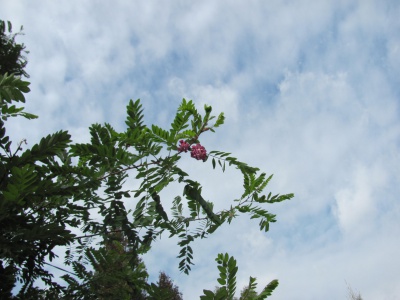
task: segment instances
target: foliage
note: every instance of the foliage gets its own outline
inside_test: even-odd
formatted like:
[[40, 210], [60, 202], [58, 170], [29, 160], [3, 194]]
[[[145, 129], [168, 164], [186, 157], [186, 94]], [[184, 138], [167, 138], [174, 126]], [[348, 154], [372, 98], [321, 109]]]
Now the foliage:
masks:
[[[19, 282], [23, 285], [17, 296], [21, 298], [97, 299], [154, 297], [167, 286], [174, 292], [173, 284], [164, 277], [156, 284], [147, 284], [147, 270], [139, 258], [150, 250], [154, 241], [164, 233], [178, 238], [180, 263], [177, 268], [188, 275], [194, 262], [193, 242], [197, 239], [203, 239], [213, 233], [225, 223], [230, 223], [240, 214], [246, 214], [252, 219], [258, 219], [260, 230], [266, 232], [277, 218], [265, 208], [273, 203], [291, 199], [293, 194], [278, 195], [263, 194], [272, 177], [240, 161], [229, 153], [215, 150], [208, 152], [200, 140], [203, 134], [213, 132], [224, 123], [224, 115], [212, 116], [212, 107], [205, 105], [203, 114], [199, 113], [193, 102], [183, 99], [169, 129], [145, 125], [142, 105], [139, 100], [129, 102], [127, 106], [126, 129], [119, 133], [109, 124], [94, 124], [89, 128], [91, 139], [86, 143], [72, 144], [70, 135], [65, 131], [60, 131], [42, 138], [40, 142], [25, 150], [25, 139], [12, 148], [12, 139], [6, 135], [6, 122], [11, 117], [37, 118], [25, 112], [23, 107], [15, 107], [15, 102], [25, 102], [25, 93], [29, 92], [29, 83], [14, 75], [2, 74], [0, 78], [1, 113], [0, 128], [0, 262], [1, 293], [9, 294], [15, 283]], [[180, 159], [191, 151], [192, 163], [208, 163], [212, 169], [234, 166], [243, 176], [243, 192], [240, 198], [233, 200], [229, 207], [220, 211], [214, 211], [212, 201], [204, 198], [201, 183], [191, 179], [187, 170], [181, 169]], [[222, 285], [216, 295], [205, 289], [203, 299], [233, 299], [236, 288], [236, 274], [238, 270], [235, 259], [227, 254], [219, 254], [217, 260], [220, 277], [217, 281]], [[64, 262], [65, 266], [63, 278], [67, 286], [52, 281], [53, 274], [45, 268], [55, 257], [54, 249], [57, 245], [67, 247]], [[180, 184], [183, 192], [170, 199], [166, 196], [165, 189], [172, 183]], [[255, 299], [266, 299], [279, 283], [273, 280]], [[47, 291], [39, 289], [33, 285], [40, 278], [48, 287]], [[255, 279], [250, 277], [249, 291], [255, 291]], [[172, 211], [166, 211], [165, 206], [167, 202], [172, 203]], [[131, 210], [126, 208], [127, 204], [136, 207]], [[81, 237], [72, 233], [82, 231]], [[179, 298], [178, 291], [173, 297]]]
[[29, 76], [24, 69], [27, 64], [26, 58], [22, 53], [29, 53], [25, 49], [25, 44], [18, 44], [15, 40], [17, 36], [22, 34], [23, 27], [21, 25], [20, 32], [12, 35], [12, 26], [11, 22], [7, 21], [0, 20], [0, 74], [4, 75], [5, 73], [12, 74], [19, 76], [24, 76], [29, 78]]
[[[51, 261], [55, 256], [53, 250], [56, 246], [67, 245], [72, 242], [74, 236], [66, 226], [77, 227], [83, 214], [83, 209], [74, 203], [76, 197], [83, 198], [86, 190], [76, 178], [77, 168], [72, 166], [66, 152], [71, 137], [66, 131], [59, 131], [44, 138], [30, 149], [22, 152], [22, 146], [26, 141], [19, 142], [16, 149], [12, 149], [12, 140], [6, 134], [5, 122], [8, 117], [21, 116], [30, 119], [33, 115], [25, 113], [21, 107], [16, 114], [14, 105], [8, 106], [14, 101], [25, 101], [23, 94], [29, 91], [29, 83], [21, 81], [18, 77], [6, 76], [0, 76], [1, 113], [0, 128], [0, 189], [0, 258], [9, 275], [15, 276], [17, 280], [24, 284], [21, 293], [26, 294], [32, 287], [34, 280], [40, 277], [47, 283], [51, 285], [51, 274], [43, 268], [46, 259]], [[8, 85], [2, 85], [6, 81]]]
[[[231, 257], [227, 253], [223, 254], [221, 253], [217, 256], [216, 260], [218, 264], [219, 276], [217, 280], [219, 284], [214, 292], [210, 290], [203, 290], [203, 294], [199, 299], [206, 300], [235, 300], [234, 296], [236, 291], [236, 274], [238, 270], [237, 263], [235, 259]], [[253, 300], [260, 300], [265, 299], [272, 294], [273, 290], [278, 286], [278, 280], [273, 280], [264, 288], [260, 294], [257, 294], [256, 289], [257, 286], [256, 279], [251, 276], [249, 280], [249, 285], [241, 293], [240, 300], [250, 299]]]
[[12, 75], [4, 74], [6, 75], [0, 75], [0, 103], [1, 107], [0, 116], [2, 121], [6, 121], [10, 117], [15, 117], [20, 116], [24, 117], [28, 119], [33, 119], [37, 118], [37, 116], [23, 111], [25, 107], [17, 107], [14, 105], [10, 105], [14, 102], [25, 102], [25, 97], [23, 93], [28, 93], [30, 90], [29, 86], [29, 82], [24, 81], [19, 78]]

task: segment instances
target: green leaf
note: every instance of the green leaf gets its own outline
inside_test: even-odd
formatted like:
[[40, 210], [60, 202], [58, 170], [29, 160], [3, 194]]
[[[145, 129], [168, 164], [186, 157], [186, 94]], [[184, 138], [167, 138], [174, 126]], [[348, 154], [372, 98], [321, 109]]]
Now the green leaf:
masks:
[[126, 122], [125, 122], [129, 129], [132, 130], [138, 129], [140, 130], [144, 128], [143, 121], [143, 111], [142, 106], [139, 99], [137, 99], [134, 103], [132, 98], [127, 106], [127, 112], [128, 116]]
[[155, 125], [152, 125], [152, 129], [153, 137], [155, 141], [168, 144], [169, 140], [169, 132]]
[[5, 74], [6, 75], [0, 75], [0, 99], [10, 103], [13, 101], [21, 102], [25, 102], [25, 97], [22, 93], [27, 93], [31, 90], [28, 87], [30, 83], [22, 80], [18, 77], [13, 75], [14, 74], [9, 75]]
[[214, 300], [214, 296], [215, 296], [213, 292], [209, 290], [205, 290], [205, 288], [203, 291], [204, 295], [200, 296], [200, 299], [205, 300]]
[[257, 300], [262, 300], [268, 298], [277, 287], [279, 284], [278, 280], [274, 279], [276, 280], [272, 280], [263, 290], [258, 296], [256, 299]]
[[217, 280], [219, 284], [224, 285], [226, 284], [226, 280], [222, 278], [218, 278]]
[[213, 127], [215, 128], [221, 126], [223, 123], [224, 125], [225, 116], [224, 118], [224, 113], [220, 113], [220, 114], [217, 119], [217, 120], [214, 125]]
[[34, 145], [31, 149], [24, 152], [20, 159], [22, 163], [27, 163], [32, 162], [36, 160], [38, 161], [42, 161], [46, 160], [49, 156], [53, 156], [65, 150], [68, 146], [71, 141], [70, 136], [67, 131], [60, 131], [50, 135], [46, 137], [41, 139], [39, 143]]

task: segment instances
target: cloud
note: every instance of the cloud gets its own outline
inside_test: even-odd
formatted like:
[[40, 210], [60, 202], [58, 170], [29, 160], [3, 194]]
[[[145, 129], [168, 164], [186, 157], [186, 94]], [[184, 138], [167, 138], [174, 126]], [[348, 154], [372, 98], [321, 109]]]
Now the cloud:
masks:
[[378, 205], [379, 203], [379, 190], [384, 189], [387, 181], [387, 176], [386, 171], [379, 166], [373, 166], [369, 168], [364, 166], [361, 166], [356, 169], [352, 177], [352, 182], [348, 188], [344, 188], [338, 191], [336, 195], [337, 211], [337, 217], [342, 230], [349, 234], [359, 233], [367, 234], [373, 229], [373, 225], [376, 221], [376, 218], [380, 212]]
[[196, 105], [202, 110], [203, 110], [204, 105], [211, 105], [213, 109], [213, 114], [217, 115], [223, 111], [233, 122], [237, 121], [238, 116], [239, 96], [237, 91], [230, 85], [219, 84], [193, 85], [185, 86], [185, 83], [182, 79], [174, 77], [170, 81], [168, 85], [169, 89], [179, 98], [178, 94], [189, 100], [193, 99]]

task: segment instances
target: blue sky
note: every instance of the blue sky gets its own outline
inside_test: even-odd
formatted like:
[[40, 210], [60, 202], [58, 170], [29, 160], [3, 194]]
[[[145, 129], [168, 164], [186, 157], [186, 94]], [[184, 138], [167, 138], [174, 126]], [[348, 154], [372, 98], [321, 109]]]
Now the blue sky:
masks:
[[[193, 99], [198, 105], [211, 104], [215, 112], [225, 112], [227, 122], [215, 135], [206, 137], [203, 143], [209, 149], [233, 152], [236, 157], [275, 176], [269, 188], [274, 192], [296, 194], [292, 201], [271, 206], [270, 211], [277, 214], [278, 221], [266, 235], [258, 231], [257, 223], [241, 218], [194, 247], [196, 265], [189, 277], [179, 273], [175, 257], [179, 250], [174, 241], [163, 238], [145, 259], [149, 268], [156, 276], [161, 267], [171, 275], [187, 299], [198, 299], [203, 288], [213, 289], [218, 274], [213, 260], [218, 253], [227, 251], [236, 257], [239, 267], [239, 289], [245, 285], [250, 275], [258, 278], [260, 285], [278, 277], [281, 283], [271, 299], [345, 299], [347, 292], [346, 282], [368, 299], [397, 299], [400, 294], [400, 237], [399, 173], [400, 133], [399, 106], [400, 92], [400, 3], [396, 1], [311, 1], [171, 1], [167, 3], [152, 1], [3, 1], [0, 18], [12, 21], [15, 29], [23, 24], [25, 36], [19, 38], [30, 52], [28, 68], [32, 92], [28, 95], [27, 110], [40, 116], [36, 121], [13, 121], [10, 130], [16, 140], [26, 138], [31, 145], [43, 136], [61, 129], [69, 129], [75, 142], [88, 141], [88, 126], [96, 122], [108, 122], [118, 129], [123, 130], [126, 105], [130, 99], [141, 98], [148, 123], [168, 126], [182, 98]], [[241, 193], [240, 175], [231, 170], [224, 174], [211, 170], [210, 166], [189, 159], [182, 161], [203, 184], [205, 195], [222, 208]]]

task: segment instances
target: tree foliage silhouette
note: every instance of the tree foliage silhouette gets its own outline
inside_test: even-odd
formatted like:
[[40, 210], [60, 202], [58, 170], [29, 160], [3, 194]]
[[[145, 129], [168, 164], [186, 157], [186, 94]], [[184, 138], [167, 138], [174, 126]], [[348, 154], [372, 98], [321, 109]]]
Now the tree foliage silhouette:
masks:
[[0, 20], [0, 74], [13, 74], [17, 76], [23, 76], [29, 78], [29, 76], [24, 69], [26, 67], [27, 63], [26, 57], [23, 55], [28, 53], [25, 49], [25, 45], [16, 42], [16, 37], [22, 34], [23, 27], [21, 25], [20, 32], [13, 34], [12, 31], [12, 26], [11, 22], [7, 21]]

